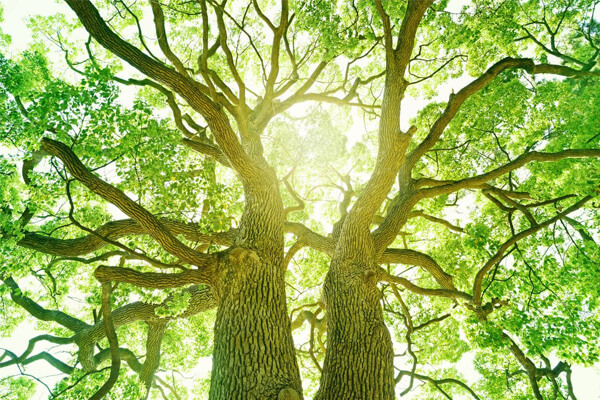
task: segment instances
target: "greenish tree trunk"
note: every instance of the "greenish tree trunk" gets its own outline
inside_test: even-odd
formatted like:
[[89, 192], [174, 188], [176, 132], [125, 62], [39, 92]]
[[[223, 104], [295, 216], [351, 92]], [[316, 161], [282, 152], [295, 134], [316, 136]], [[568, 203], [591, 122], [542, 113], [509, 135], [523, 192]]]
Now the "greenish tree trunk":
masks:
[[251, 190], [247, 190], [246, 209], [240, 225], [240, 235], [236, 244], [223, 259], [220, 279], [223, 285], [217, 285], [218, 307], [216, 320], [210, 395], [210, 400], [242, 400], [259, 399], [298, 400], [302, 398], [301, 380], [296, 360], [286, 302], [283, 259], [283, 212], [280, 197], [272, 188], [263, 188], [259, 194]]
[[327, 315], [327, 350], [319, 390], [315, 399], [320, 400], [349, 399], [364, 400], [376, 399], [381, 400], [394, 399], [393, 348], [389, 332], [384, 323], [380, 302], [381, 295], [376, 285], [375, 273], [368, 267], [339, 262], [334, 259], [324, 285]]

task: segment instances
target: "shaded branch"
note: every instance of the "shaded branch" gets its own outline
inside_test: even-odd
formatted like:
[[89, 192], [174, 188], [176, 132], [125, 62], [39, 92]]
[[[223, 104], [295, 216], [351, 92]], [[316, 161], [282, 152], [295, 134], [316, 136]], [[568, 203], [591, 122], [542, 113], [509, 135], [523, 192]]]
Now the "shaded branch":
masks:
[[120, 190], [105, 182], [89, 171], [81, 162], [69, 147], [53, 139], [43, 138], [41, 147], [50, 154], [61, 159], [71, 174], [93, 192], [116, 206], [123, 212], [138, 222], [166, 251], [188, 263], [200, 266], [208, 266], [214, 263], [214, 257], [198, 252], [188, 247], [172, 235], [161, 223], [156, 217], [131, 199]]
[[600, 76], [600, 72], [593, 72], [576, 70], [562, 65], [546, 64], [535, 64], [532, 59], [524, 58], [513, 58], [507, 57], [491, 66], [486, 72], [455, 94], [451, 94], [448, 102], [446, 108], [432, 126], [427, 136], [409, 156], [407, 160], [410, 170], [422, 156], [435, 145], [445, 129], [457, 113], [464, 102], [487, 86], [502, 72], [509, 69], [522, 69], [533, 75], [538, 74], [551, 74], [568, 77]]
[[112, 389], [118, 378], [121, 364], [118, 340], [112, 318], [110, 307], [110, 297], [112, 290], [112, 285], [108, 282], [102, 282], [102, 306], [105, 332], [109, 342], [110, 347], [111, 363], [110, 375], [106, 382], [90, 398], [90, 400], [100, 400]]
[[[108, 222], [97, 229], [91, 234], [73, 239], [59, 239], [32, 232], [25, 232], [23, 238], [17, 243], [21, 246], [47, 254], [69, 257], [74, 257], [91, 253], [107, 245], [103, 238], [114, 240], [130, 235], [145, 235], [149, 233], [135, 220], [127, 219]], [[212, 234], [202, 234], [197, 225], [160, 218], [159, 220], [163, 227], [170, 231], [174, 235], [182, 235], [190, 241], [201, 243], [212, 243], [224, 246], [232, 246], [236, 231], [234, 230]]]
[[600, 149], [571, 149], [553, 153], [529, 152], [521, 155], [510, 162], [489, 172], [473, 177], [442, 184], [438, 186], [418, 190], [418, 194], [420, 198], [428, 198], [451, 193], [463, 189], [467, 189], [480, 188], [481, 185], [498, 178], [531, 162], [535, 161], [540, 162], [552, 162], [570, 158], [600, 158]]
[[444, 226], [450, 230], [460, 233], [464, 233], [464, 229], [460, 227], [455, 225], [444, 219], [432, 216], [427, 214], [420, 210], [416, 210], [410, 212], [409, 218], [420, 217], [428, 220], [432, 222], [440, 224]]
[[[187, 77], [142, 53], [139, 49], [124, 40], [110, 29], [94, 5], [88, 0], [65, 0], [78, 17], [85, 28], [102, 46], [152, 79], [165, 85], [181, 96], [191, 107], [205, 118], [219, 145], [232, 165], [239, 174], [243, 181], [250, 182], [262, 179], [261, 170], [251, 159], [242, 147], [225, 114], [222, 109], [223, 104], [217, 103], [213, 100], [218, 98], [214, 91], [198, 82]], [[226, 104], [224, 106], [236, 117], [239, 110]], [[209, 50], [205, 46], [205, 51]]]
[[93, 272], [97, 280], [103, 283], [110, 281], [121, 283], [127, 283], [139, 287], [158, 289], [175, 288], [191, 284], [205, 284], [209, 282], [209, 276], [202, 270], [187, 269], [180, 273], [165, 273], [141, 272], [128, 268], [104, 266], [100, 266]]
[[11, 299], [17, 304], [23, 308], [30, 314], [36, 318], [43, 321], [53, 321], [72, 331], [77, 331], [89, 327], [89, 325], [63, 312], [56, 310], [49, 310], [41, 306], [30, 298], [25, 296], [17, 284], [12, 277], [1, 277], [5, 284], [10, 290]]
[[379, 268], [378, 273], [378, 280], [381, 281], [398, 284], [402, 286], [406, 289], [414, 293], [428, 296], [439, 297], [443, 297], [457, 300], [461, 299], [471, 303], [472, 297], [466, 293], [456, 290], [423, 288], [414, 284], [405, 278], [396, 276], [390, 274], [382, 268]]
[[541, 223], [519, 233], [513, 236], [502, 244], [497, 251], [476, 274], [473, 286], [473, 301], [475, 305], [480, 306], [482, 299], [482, 283], [484, 278], [487, 274], [503, 257], [506, 251], [510, 249], [515, 244], [521, 240], [532, 235], [582, 207], [594, 197], [590, 196], [585, 196], [567, 209], [553, 217]]
[[400, 264], [413, 265], [421, 267], [432, 275], [437, 282], [443, 287], [450, 290], [456, 290], [452, 282], [452, 276], [446, 273], [432, 257], [418, 251], [409, 249], [386, 249], [379, 261], [381, 263], [385, 264], [389, 263]]
[[[11, 352], [5, 353], [10, 356], [11, 360], [4, 362], [0, 362], [0, 368], [2, 368], [17, 363], [25, 365], [38, 359], [47, 357], [45, 356], [40, 356], [41, 353], [29, 358], [28, 357], [32, 352], [37, 342], [42, 341], [46, 341], [57, 344], [66, 344], [73, 343], [74, 339], [73, 337], [57, 337], [52, 335], [45, 334], [39, 335], [29, 340], [27, 347], [21, 355], [17, 356]], [[64, 372], [61, 368], [65, 366], [72, 368], [63, 363], [59, 369]], [[45, 360], [53, 365], [51, 361]], [[64, 373], [70, 373], [69, 371]]]
[[163, 53], [167, 58], [175, 67], [178, 72], [184, 76], [188, 76], [186, 69], [179, 58], [172, 51], [168, 43], [168, 38], [164, 22], [164, 14], [159, 2], [155, 0], [150, 0], [158, 43]]
[[399, 370], [396, 376], [396, 382], [402, 379], [403, 376], [407, 375], [413, 377], [422, 381], [427, 382], [433, 384], [437, 388], [441, 385], [447, 384], [451, 384], [458, 385], [470, 394], [470, 396], [477, 400], [481, 400], [480, 398], [468, 385], [461, 381], [453, 378], [449, 378], [435, 379], [431, 377], [410, 371], [404, 370]]
[[58, 359], [49, 353], [45, 351], [34, 355], [30, 357], [22, 358], [22, 356], [17, 356], [12, 352], [4, 348], [4, 355], [8, 355], [11, 359], [10, 361], [4, 362], [0, 364], [0, 368], [7, 366], [16, 364], [21, 365], [27, 365], [36, 361], [43, 360], [61, 372], [65, 374], [70, 374], [74, 372], [75, 368], [69, 365]]

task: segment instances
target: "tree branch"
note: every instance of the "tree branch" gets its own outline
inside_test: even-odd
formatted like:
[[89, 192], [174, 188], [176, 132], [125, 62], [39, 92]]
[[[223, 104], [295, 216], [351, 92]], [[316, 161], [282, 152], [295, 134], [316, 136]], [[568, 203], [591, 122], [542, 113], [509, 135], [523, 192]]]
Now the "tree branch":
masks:
[[168, 38], [164, 22], [164, 14], [158, 1], [154, 0], [150, 0], [151, 7], [153, 12], [154, 22], [158, 43], [163, 53], [167, 58], [175, 67], [178, 72], [184, 76], [188, 76], [186, 69], [180, 60], [172, 51], [168, 43]]
[[[188, 102], [191, 107], [205, 118], [219, 145], [223, 150], [234, 169], [239, 173], [242, 180], [248, 183], [261, 179], [262, 175], [261, 171], [244, 150], [239, 141], [220, 105], [211, 100], [211, 89], [202, 85], [198, 82], [187, 77], [142, 53], [139, 49], [122, 39], [108, 27], [96, 8], [89, 0], [65, 0], [78, 17], [85, 28], [101, 45], [152, 79], [162, 83], [173, 90]], [[235, 117], [237, 113], [235, 108], [227, 108]]]
[[522, 69], [533, 75], [538, 74], [552, 74], [569, 77], [600, 76], [600, 72], [580, 71], [565, 66], [549, 64], [535, 64], [532, 59], [524, 58], [513, 58], [507, 57], [493, 65], [484, 73], [457, 93], [451, 95], [445, 110], [435, 122], [431, 128], [427, 136], [409, 156], [407, 162], [410, 170], [422, 156], [435, 145], [445, 129], [457, 113], [464, 102], [472, 96], [487, 86], [502, 72], [509, 69]]
[[482, 185], [488, 182], [498, 178], [529, 163], [534, 161], [541, 162], [552, 162], [570, 158], [600, 158], [600, 149], [571, 149], [553, 153], [529, 152], [521, 155], [510, 162], [489, 172], [473, 177], [442, 184], [438, 186], [418, 190], [418, 196], [421, 198], [428, 198], [455, 192], [462, 189], [467, 189], [478, 188]]
[[118, 340], [112, 318], [110, 307], [110, 297], [112, 290], [112, 286], [110, 282], [102, 282], [102, 308], [103, 312], [104, 326], [110, 347], [111, 362], [111, 366], [109, 378], [107, 380], [99, 390], [90, 397], [90, 400], [100, 400], [109, 392], [116, 382], [118, 378], [121, 364]]
[[542, 229], [548, 226], [571, 213], [579, 209], [593, 198], [592, 196], [585, 196], [567, 209], [553, 217], [539, 224], [521, 232], [513, 236], [502, 244], [497, 251], [476, 274], [473, 286], [473, 303], [477, 306], [481, 306], [482, 298], [482, 283], [484, 278], [491, 269], [502, 259], [505, 252], [517, 242], [536, 233]]
[[414, 284], [405, 278], [396, 276], [390, 274], [382, 268], [379, 268], [378, 273], [378, 280], [398, 284], [402, 286], [406, 289], [414, 293], [428, 296], [439, 297], [443, 297], [457, 300], [461, 299], [470, 303], [472, 301], [472, 297], [466, 293], [456, 290], [423, 288]]
[[[91, 234], [73, 239], [59, 239], [32, 232], [25, 232], [23, 238], [17, 243], [21, 246], [47, 254], [69, 257], [74, 257], [91, 253], [108, 244], [102, 238], [114, 240], [130, 235], [144, 235], [149, 233], [135, 220], [128, 219], [108, 222], [97, 229]], [[223, 246], [228, 246], [232, 245], [236, 234], [235, 230], [210, 234], [204, 234], [199, 231], [199, 227], [193, 224], [159, 218], [160, 223], [173, 235], [182, 235], [191, 241], [199, 243], [211, 243]]]
[[453, 277], [445, 272], [433, 258], [423, 253], [409, 249], [386, 249], [379, 261], [381, 264], [394, 263], [419, 266], [431, 274], [438, 283], [444, 288], [450, 290], [456, 290], [452, 281]]
[[41, 306], [30, 298], [24, 295], [17, 284], [12, 277], [1, 277], [5, 284], [10, 290], [11, 297], [14, 302], [25, 309], [30, 314], [36, 318], [43, 321], [53, 321], [72, 331], [78, 331], [89, 327], [89, 325], [63, 312], [56, 310], [48, 310]]
[[129, 198], [121, 191], [105, 182], [90, 172], [81, 162], [69, 147], [53, 139], [43, 138], [41, 147], [50, 154], [61, 159], [71, 174], [92, 191], [116, 206], [123, 212], [138, 222], [166, 251], [188, 263], [202, 267], [211, 266], [214, 262], [214, 257], [206, 254], [200, 253], [188, 247], [172, 235], [155, 216]]
[[122, 283], [127, 283], [139, 287], [158, 289], [175, 288], [191, 284], [205, 284], [210, 283], [210, 277], [202, 270], [187, 269], [180, 273], [165, 273], [141, 272], [128, 268], [104, 266], [99, 266], [94, 273], [95, 278], [102, 283], [112, 281]]

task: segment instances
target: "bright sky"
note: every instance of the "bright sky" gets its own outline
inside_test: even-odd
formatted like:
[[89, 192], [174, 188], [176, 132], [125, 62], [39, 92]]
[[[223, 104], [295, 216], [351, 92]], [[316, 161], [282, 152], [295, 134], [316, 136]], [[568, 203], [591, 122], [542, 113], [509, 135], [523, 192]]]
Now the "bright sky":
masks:
[[[71, 13], [70, 9], [64, 3], [51, 0], [0, 0], [0, 4], [4, 9], [4, 22], [0, 24], [2, 31], [12, 37], [12, 42], [9, 49], [3, 49], [9, 56], [17, 54], [26, 49], [31, 39], [31, 34], [27, 26], [28, 17], [34, 15], [52, 15], [58, 13]], [[577, 397], [581, 400], [600, 400], [600, 368], [597, 366], [585, 368], [577, 366], [573, 367], [573, 383]], [[18, 354], [26, 348], [28, 339], [42, 332], [37, 332], [31, 323], [23, 323], [11, 338], [0, 339], [0, 347], [10, 348]], [[50, 367], [45, 362], [41, 361], [30, 364], [25, 370], [30, 373], [42, 378], [45, 383], [51, 387], [63, 376], [55, 375], [56, 370]], [[427, 102], [422, 99], [407, 99], [406, 106], [403, 110], [403, 129], [408, 129], [408, 120], [414, 116]], [[209, 377], [211, 361], [208, 357], [200, 361], [190, 376], [203, 379]], [[453, 81], [440, 90], [439, 98], [443, 100], [447, 98], [451, 90], [462, 87], [473, 78], [465, 77]], [[463, 358], [457, 366], [466, 376], [470, 380], [477, 378], [473, 372], [466, 372], [473, 369], [472, 360], [469, 356]], [[468, 4], [470, 0], [451, 0], [448, 9], [454, 12], [460, 11], [464, 4]], [[362, 123], [358, 123], [350, 134], [350, 143], [358, 139], [363, 131]], [[35, 399], [48, 399], [47, 390], [39, 384]], [[18, 373], [16, 367], [0, 370], [0, 377]], [[56, 56], [56, 60], [62, 59], [62, 54], [57, 48], [50, 56]], [[37, 345], [36, 350], [44, 350], [43, 346]], [[404, 399], [410, 399], [414, 395], [408, 394]]]

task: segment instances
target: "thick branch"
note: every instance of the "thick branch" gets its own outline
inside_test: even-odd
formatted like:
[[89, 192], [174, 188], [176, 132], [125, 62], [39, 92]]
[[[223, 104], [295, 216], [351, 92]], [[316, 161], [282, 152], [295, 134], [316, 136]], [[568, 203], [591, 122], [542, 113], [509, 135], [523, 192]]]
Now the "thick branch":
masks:
[[[24, 233], [24, 237], [18, 242], [20, 246], [35, 250], [43, 253], [67, 257], [73, 257], [88, 254], [107, 245], [103, 238], [114, 240], [130, 235], [143, 235], [148, 233], [136, 220], [127, 219], [108, 222], [97, 229], [91, 234], [73, 239], [59, 239], [36, 233], [28, 232]], [[202, 234], [196, 225], [160, 218], [160, 223], [174, 235], [182, 235], [191, 241], [199, 243], [211, 243], [223, 246], [232, 246], [235, 235], [235, 230], [213, 234]]]
[[154, 375], [159, 366], [160, 358], [160, 350], [166, 324], [162, 322], [148, 324], [148, 333], [146, 343], [146, 358], [140, 372], [140, 379], [145, 385], [148, 393], [149, 392], [154, 379]]
[[10, 288], [10, 294], [13, 301], [17, 304], [22, 307], [30, 314], [39, 320], [48, 321], [53, 321], [63, 326], [72, 331], [77, 331], [89, 327], [89, 325], [67, 314], [57, 310], [49, 310], [44, 308], [28, 297], [24, 295], [12, 277], [2, 277], [2, 279], [6, 285]]
[[118, 340], [112, 318], [110, 303], [110, 297], [112, 290], [111, 282], [104, 282], [102, 285], [102, 306], [104, 322], [104, 326], [109, 343], [111, 359], [111, 365], [110, 374], [108, 379], [98, 391], [91, 396], [89, 400], [100, 400], [112, 389], [118, 378], [121, 364]]
[[382, 263], [396, 263], [409, 265], [413, 265], [421, 267], [432, 275], [437, 282], [443, 287], [450, 290], [456, 290], [452, 282], [453, 277], [445, 272], [434, 259], [426, 254], [410, 249], [387, 249], [383, 254], [379, 262]]
[[451, 193], [463, 189], [479, 188], [481, 185], [498, 178], [529, 163], [534, 161], [541, 162], [552, 162], [570, 158], [600, 158], [600, 149], [571, 149], [553, 153], [549, 153], [531, 152], [523, 154], [512, 161], [487, 173], [473, 177], [424, 189], [418, 191], [420, 198], [428, 198]]
[[429, 221], [443, 225], [448, 228], [448, 229], [459, 233], [463, 233], [464, 229], [460, 227], [455, 225], [444, 219], [432, 216], [427, 214], [420, 210], [415, 210], [410, 213], [410, 218], [416, 217], [420, 217], [429, 220]]
[[[407, 66], [414, 46], [414, 40], [418, 26], [426, 10], [432, 2], [431, 0], [419, 1], [410, 1], [400, 29], [401, 36], [396, 50], [392, 50], [390, 21], [380, 1], [375, 4], [384, 23], [386, 51], [386, 76], [379, 128], [379, 144], [376, 164], [372, 174], [366, 186], [349, 213], [344, 224], [340, 238], [344, 241], [364, 240], [374, 215], [389, 192], [401, 166], [405, 160], [405, 153], [411, 138], [417, 128], [413, 126], [406, 132], [400, 131], [400, 107], [407, 85], [404, 75]], [[376, 243], [378, 247], [376, 253], [385, 248], [387, 244]], [[340, 246], [341, 250], [348, 246]]]
[[534, 226], [515, 235], [502, 244], [497, 251], [476, 274], [473, 286], [473, 303], [480, 306], [482, 299], [482, 284], [483, 280], [489, 271], [500, 261], [501, 261], [506, 251], [519, 241], [534, 234], [580, 208], [593, 198], [590, 196], [586, 196], [562, 212], [538, 225]]
[[150, 2], [154, 18], [154, 22], [158, 43], [163, 53], [172, 64], [174, 65], [178, 72], [185, 76], [188, 75], [184, 66], [178, 57], [172, 51], [168, 43], [168, 38], [164, 22], [164, 14], [160, 5], [157, 0], [150, 0]]
[[284, 230], [289, 233], [292, 233], [297, 236], [299, 241], [303, 244], [328, 255], [332, 256], [335, 249], [335, 241], [328, 237], [323, 236], [311, 230], [302, 224], [293, 222], [285, 222], [284, 226]]
[[104, 266], [99, 266], [94, 273], [97, 280], [101, 282], [112, 281], [122, 283], [126, 283], [141, 287], [157, 289], [175, 288], [191, 284], [204, 284], [209, 283], [210, 276], [206, 276], [205, 271], [201, 270], [187, 269], [180, 273], [165, 273], [141, 272], [128, 268]]
[[513, 58], [507, 57], [490, 67], [486, 72], [455, 94], [451, 94], [446, 108], [439, 118], [435, 122], [431, 128], [427, 136], [411, 154], [408, 158], [408, 165], [412, 168], [423, 155], [435, 145], [445, 129], [457, 113], [464, 102], [469, 98], [487, 86], [502, 72], [509, 69], [522, 69], [532, 74], [552, 74], [569, 77], [600, 76], [600, 72], [579, 71], [565, 66], [549, 64], [535, 64], [532, 59], [524, 58]]
[[414, 293], [428, 296], [439, 297], [443, 297], [457, 300], [460, 299], [465, 300], [470, 303], [472, 300], [471, 296], [466, 293], [456, 290], [423, 288], [414, 284], [406, 278], [395, 276], [388, 273], [384, 269], [380, 268], [378, 272], [378, 279], [381, 281], [398, 284], [402, 286], [406, 289]]
[[228, 159], [218, 147], [212, 143], [208, 141], [203, 141], [196, 139], [183, 139], [183, 143], [187, 146], [194, 150], [198, 152], [206, 155], [217, 161], [223, 165], [231, 168], [231, 164], [230, 164]]
[[[155, 310], [168, 304], [172, 297], [169, 297], [160, 304], [151, 304], [140, 302], [131, 303], [113, 310], [112, 314], [112, 318], [115, 329], [128, 324], [138, 321], [144, 321], [148, 323], [166, 322], [172, 319], [185, 318], [189, 317], [216, 307], [217, 301], [211, 289], [194, 286], [190, 286], [183, 291], [190, 294], [187, 308], [181, 313], [175, 316], [158, 317]], [[85, 329], [78, 331], [75, 336], [75, 341], [79, 347], [79, 359], [84, 369], [88, 371], [94, 370], [97, 364], [94, 358], [94, 345], [105, 336], [103, 321], [99, 321], [93, 326], [89, 326]]]
[[85, 167], [69, 147], [57, 141], [46, 138], [42, 139], [42, 148], [50, 154], [61, 159], [71, 174], [79, 181], [99, 196], [117, 206], [120, 210], [134, 219], [169, 253], [188, 263], [199, 266], [210, 266], [214, 261], [212, 256], [198, 252], [188, 247], [172, 235], [155, 216], [125, 195], [122, 191], [105, 182], [96, 176]]
[[[261, 178], [261, 171], [244, 151], [238, 139], [220, 105], [211, 100], [210, 88], [206, 87], [142, 53], [139, 49], [122, 39], [108, 27], [96, 8], [89, 0], [65, 0], [70, 7], [77, 15], [87, 31], [104, 47], [149, 77], [165, 85], [173, 90], [186, 100], [191, 107], [205, 118], [219, 145], [226, 155], [232, 165], [244, 181], [249, 182]], [[233, 107], [227, 108], [234, 116], [238, 111]]]

